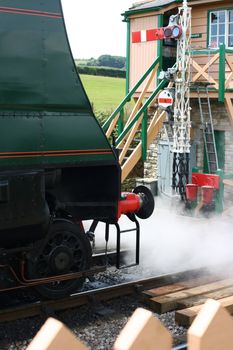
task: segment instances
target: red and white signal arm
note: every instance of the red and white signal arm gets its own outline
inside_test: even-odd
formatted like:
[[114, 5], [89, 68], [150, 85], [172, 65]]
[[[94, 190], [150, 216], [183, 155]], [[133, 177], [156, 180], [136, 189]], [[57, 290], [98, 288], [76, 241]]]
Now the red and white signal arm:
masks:
[[172, 106], [174, 101], [172, 94], [169, 90], [166, 89], [164, 90], [159, 94], [158, 99], [158, 103], [159, 107], [163, 108], [164, 109], [165, 109]]

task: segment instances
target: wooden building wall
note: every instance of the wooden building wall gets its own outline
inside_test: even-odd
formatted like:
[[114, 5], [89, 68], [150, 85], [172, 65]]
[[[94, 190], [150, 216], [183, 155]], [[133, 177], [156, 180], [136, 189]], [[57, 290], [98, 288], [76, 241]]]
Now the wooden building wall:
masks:
[[[196, 6], [192, 6], [192, 35], [199, 34], [203, 35], [199, 38], [192, 38], [192, 46], [196, 49], [208, 49], [208, 21], [209, 11], [214, 10], [230, 8], [233, 8], [233, 1], [226, 1], [219, 3], [215, 3], [213, 0], [213, 3], [205, 4], [201, 5], [199, 4]], [[193, 59], [202, 67], [215, 55], [197, 54], [199, 55], [193, 55]], [[205, 71], [215, 80], [218, 81], [219, 67], [219, 58], [214, 64], [210, 66], [211, 67]], [[226, 78], [228, 77], [231, 71], [230, 67], [226, 63]], [[232, 54], [228, 54], [231, 64], [233, 64], [233, 49]], [[233, 88], [233, 80], [228, 87]], [[199, 80], [203, 81], [205, 80], [202, 76]], [[194, 75], [195, 74], [196, 70], [193, 70]]]
[[208, 16], [208, 11], [216, 10], [220, 9], [233, 8], [233, 2], [231, 1], [224, 1], [219, 3], [215, 3], [214, 0], [212, 3], [204, 4], [203, 5], [199, 4], [195, 6], [193, 4], [192, 9], [192, 34], [195, 34], [202, 33], [202, 37], [200, 38], [192, 39], [192, 45], [196, 45], [201, 47], [205, 49], [206, 47], [207, 49], [207, 38]]
[[[132, 43], [132, 39], [130, 39], [130, 71], [129, 88], [131, 89], [137, 82], [140, 78], [146, 71], [157, 57], [157, 47], [158, 43], [155, 41], [144, 42], [138, 43]], [[154, 15], [152, 16], [132, 18], [130, 22], [131, 34], [130, 38], [132, 38], [132, 32], [156, 28], [158, 27], [158, 16]], [[149, 88], [149, 91], [153, 91], [156, 83], [154, 79]], [[146, 83], [146, 81], [138, 88], [137, 92], [141, 91]]]
[[[153, 41], [138, 43], [132, 43], [132, 32], [154, 28], [158, 28], [158, 16], [162, 13], [161, 9], [158, 13], [156, 12], [133, 16], [130, 19], [130, 59], [129, 64], [130, 68], [129, 73], [129, 88], [132, 88], [158, 55], [158, 42]], [[207, 49], [208, 47], [207, 37], [208, 33], [208, 18], [210, 10], [233, 8], [233, 2], [228, 0], [224, 1], [216, 2], [215, 1], [203, 4], [198, 3], [197, 5], [192, 4], [192, 35], [201, 34], [201, 37], [197, 38], [192, 38], [192, 45], [194, 49]], [[197, 55], [193, 55], [193, 59], [203, 68], [214, 55], [212, 54], [199, 54]], [[219, 58], [206, 71], [206, 73], [211, 75], [216, 82], [218, 82], [219, 76]], [[233, 70], [233, 49], [232, 54], [228, 53], [227, 55], [230, 61], [231, 67], [227, 64], [226, 65], [225, 75], [227, 79]], [[156, 85], [156, 78], [151, 85], [149, 90], [153, 91]], [[233, 88], [233, 81], [232, 79], [228, 87], [229, 88]], [[205, 79], [202, 75], [198, 80], [201, 81], [205, 81]], [[193, 68], [193, 77], [197, 72], [197, 70]], [[173, 4], [173, 13], [177, 12]], [[164, 14], [170, 8], [164, 8]], [[141, 91], [144, 85], [139, 88], [137, 92]], [[165, 47], [163, 51], [165, 53]]]

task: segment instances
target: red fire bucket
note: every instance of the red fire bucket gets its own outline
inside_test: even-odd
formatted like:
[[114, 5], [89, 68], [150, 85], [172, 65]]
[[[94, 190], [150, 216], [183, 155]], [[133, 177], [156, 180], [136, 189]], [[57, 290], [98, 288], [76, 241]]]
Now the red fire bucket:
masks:
[[186, 187], [186, 196], [187, 200], [193, 202], [197, 199], [198, 185], [196, 184], [187, 184]]
[[202, 201], [204, 205], [212, 203], [214, 195], [214, 187], [210, 186], [202, 186]]

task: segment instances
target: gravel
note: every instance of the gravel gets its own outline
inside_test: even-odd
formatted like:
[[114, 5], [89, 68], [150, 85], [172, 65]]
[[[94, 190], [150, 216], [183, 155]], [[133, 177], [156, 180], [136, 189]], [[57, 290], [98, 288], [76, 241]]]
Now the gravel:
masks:
[[[51, 315], [64, 323], [89, 349], [102, 350], [106, 350], [111, 349], [117, 337], [126, 324], [130, 317], [137, 307], [145, 307], [137, 297], [125, 297], [98, 304], [94, 304], [89, 306], [85, 306], [60, 312], [55, 315]], [[33, 318], [14, 321], [0, 326], [0, 350], [25, 350], [27, 346], [45, 321], [46, 317], [40, 318]], [[175, 337], [185, 335], [187, 329], [177, 326], [174, 321], [174, 312], [170, 312], [162, 315], [154, 314], [166, 327]]]
[[[25, 350], [32, 339], [43, 324], [48, 316], [55, 317], [64, 323], [89, 349], [102, 350], [106, 350], [111, 349], [117, 337], [137, 307], [142, 307], [146, 308], [145, 304], [142, 304], [138, 296], [131, 296], [111, 300], [102, 303], [98, 303], [93, 300], [92, 304], [60, 312], [53, 314], [52, 309], [50, 314], [37, 317], [8, 322], [0, 325], [0, 350]], [[95, 285], [101, 287], [105, 285], [114, 284], [140, 278], [140, 267], [121, 271], [112, 269], [105, 273], [98, 274], [95, 278], [94, 284], [89, 282], [85, 286], [85, 290], [91, 288]], [[186, 333], [186, 329], [175, 324], [174, 317], [174, 312], [170, 312], [162, 315], [155, 314], [172, 334], [176, 337], [184, 336]]]

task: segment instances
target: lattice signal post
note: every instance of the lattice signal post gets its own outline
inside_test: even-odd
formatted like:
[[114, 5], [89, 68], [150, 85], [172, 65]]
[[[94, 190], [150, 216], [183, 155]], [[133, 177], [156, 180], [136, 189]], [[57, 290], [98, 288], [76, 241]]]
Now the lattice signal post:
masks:
[[[177, 52], [176, 63], [174, 67], [170, 68], [165, 72], [160, 72], [159, 79], [165, 79], [175, 83], [175, 89], [174, 104], [172, 107], [170, 103], [172, 92], [169, 88], [161, 92], [158, 99], [158, 103], [159, 107], [165, 109], [173, 129], [173, 144], [172, 148], [173, 154], [173, 170], [172, 185], [173, 189], [179, 193], [182, 199], [185, 199], [185, 187], [189, 179], [189, 165], [190, 143], [190, 130], [191, 126], [190, 117], [190, 102], [191, 58], [191, 9], [187, 4], [187, 0], [183, 0], [183, 6], [179, 8], [178, 14], [170, 17], [168, 26], [160, 28], [132, 32], [132, 43], [140, 43], [145, 41], [160, 40], [171, 38], [177, 40]], [[166, 92], [168, 96], [163, 96]], [[173, 108], [175, 113], [172, 114]]]
[[190, 66], [191, 52], [191, 9], [187, 4], [187, 0], [184, 0], [182, 8], [179, 8], [178, 23], [182, 29], [182, 35], [178, 38], [177, 43], [176, 75], [175, 82], [174, 120], [173, 129], [173, 169], [172, 186], [174, 190], [178, 191], [183, 200], [185, 196], [185, 186], [188, 182], [189, 172], [190, 137], [190, 130], [191, 126], [190, 115], [190, 92], [191, 70]]

